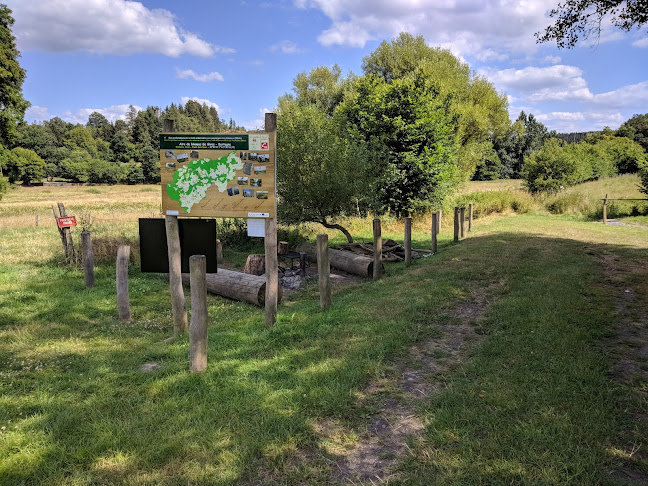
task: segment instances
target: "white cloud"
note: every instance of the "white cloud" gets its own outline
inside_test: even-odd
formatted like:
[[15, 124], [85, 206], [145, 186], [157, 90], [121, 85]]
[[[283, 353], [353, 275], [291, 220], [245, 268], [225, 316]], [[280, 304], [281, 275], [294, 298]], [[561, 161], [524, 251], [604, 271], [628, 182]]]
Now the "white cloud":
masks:
[[[64, 121], [77, 124], [78, 123], [86, 125], [89, 115], [94, 112], [98, 112], [105, 116], [109, 121], [114, 122], [119, 119], [126, 120], [126, 113], [130, 110], [130, 105], [126, 104], [122, 104], [120, 105], [114, 105], [104, 108], [83, 108], [73, 112], [69, 110], [64, 111], [61, 117]], [[136, 111], [141, 111], [142, 107], [135, 105], [133, 105]]]
[[258, 114], [259, 118], [251, 120], [239, 122], [238, 124], [246, 128], [246, 130], [263, 130], [265, 127], [265, 114], [272, 112], [267, 108], [260, 108]]
[[284, 40], [280, 42], [269, 47], [269, 52], [280, 52], [284, 54], [294, 54], [304, 52], [293, 42], [288, 40]]
[[645, 38], [639, 39], [637, 40], [632, 43], [633, 46], [641, 48], [648, 48], [648, 37], [643, 37]]
[[93, 53], [127, 55], [137, 53], [159, 53], [172, 57], [183, 55], [208, 57], [218, 52], [229, 53], [235, 50], [212, 44], [200, 38], [197, 34], [183, 30], [172, 13], [164, 9], [149, 9], [139, 2], [126, 0], [7, 0], [16, 21], [13, 31], [20, 50], [41, 50], [52, 52], [85, 51]]
[[51, 119], [54, 116], [49, 113], [48, 108], [36, 105], [33, 105], [27, 109], [25, 113], [25, 117], [29, 122], [38, 121], [42, 121]]
[[555, 65], [555, 64], [559, 64], [561, 61], [562, 60], [560, 56], [556, 56], [548, 55], [549, 56], [545, 56], [542, 61], [545, 63]]
[[604, 107], [619, 109], [625, 108], [635, 110], [638, 112], [644, 112], [648, 106], [648, 81], [644, 81], [639, 83], [622, 87], [616, 90], [595, 95], [593, 100], [595, 104]]
[[223, 76], [217, 72], [213, 72], [205, 74], [199, 74], [191, 69], [182, 70], [176, 67], [176, 74], [178, 78], [183, 79], [191, 78], [196, 81], [203, 82], [208, 82], [216, 80], [219, 81], [224, 81]]
[[628, 117], [617, 111], [612, 110], [603, 112], [595, 111], [560, 112], [534, 113], [535, 118], [544, 124], [551, 130], [555, 130], [560, 133], [600, 130], [607, 126], [614, 129], [619, 127]]
[[542, 0], [513, 2], [508, 1], [456, 0], [357, 0], [353, 1], [335, 0], [293, 0], [297, 8], [311, 8], [319, 10], [332, 21], [330, 27], [321, 33], [317, 39], [325, 46], [340, 45], [363, 47], [370, 40], [396, 36], [402, 31], [423, 35], [430, 45], [453, 45], [452, 52], [464, 55], [473, 55], [483, 60], [501, 60], [516, 52], [534, 52], [538, 49], [533, 33], [541, 30], [552, 22], [546, 15], [556, 4], [555, 0]]

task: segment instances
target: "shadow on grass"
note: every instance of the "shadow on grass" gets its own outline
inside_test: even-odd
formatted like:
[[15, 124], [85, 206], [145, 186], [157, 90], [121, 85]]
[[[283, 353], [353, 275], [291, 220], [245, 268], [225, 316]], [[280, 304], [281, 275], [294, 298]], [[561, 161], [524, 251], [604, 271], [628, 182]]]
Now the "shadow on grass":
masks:
[[[130, 324], [116, 322], [112, 268], [100, 268], [96, 289], [84, 290], [78, 274], [43, 268], [42, 279], [26, 279], [0, 297], [0, 358], [5, 362], [0, 400], [0, 423], [9, 425], [0, 438], [5, 446], [0, 455], [0, 484], [169, 484], [182, 483], [237, 484], [242, 482], [331, 484], [335, 475], [312, 422], [329, 417], [344, 420], [351, 427], [363, 428], [368, 411], [357, 405], [356, 392], [388, 368], [430, 326], [453, 323], [453, 307], [469, 298], [471, 289], [497, 282], [500, 290], [482, 328], [487, 337], [479, 351], [455, 373], [447, 390], [432, 398], [422, 411], [428, 426], [402, 468], [407, 484], [509, 483], [522, 484], [596, 484], [616, 460], [610, 451], [618, 439], [619, 418], [617, 390], [605, 374], [611, 362], [599, 342], [612, 332], [613, 301], [594, 287], [602, 276], [590, 255], [608, 252], [646, 263], [646, 252], [617, 245], [600, 245], [534, 235], [503, 233], [467, 239], [456, 245], [444, 239], [437, 256], [416, 261], [411, 267], [389, 266], [389, 277], [340, 290], [329, 313], [320, 312], [316, 297], [281, 308], [275, 329], [263, 330], [263, 310], [210, 296], [209, 366], [205, 374], [189, 374], [186, 337], [167, 345], [160, 342], [171, 330], [165, 281], [131, 270], [131, 297], [134, 319]], [[151, 373], [139, 369], [147, 361], [160, 365]], [[427, 249], [423, 239], [413, 244]], [[305, 457], [303, 450], [317, 451]]]

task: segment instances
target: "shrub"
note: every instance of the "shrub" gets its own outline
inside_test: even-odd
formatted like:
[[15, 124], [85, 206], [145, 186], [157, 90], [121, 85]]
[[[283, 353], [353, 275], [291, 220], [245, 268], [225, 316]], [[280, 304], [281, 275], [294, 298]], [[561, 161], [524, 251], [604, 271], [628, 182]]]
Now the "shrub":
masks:
[[639, 190], [643, 193], [648, 195], [648, 161], [644, 161], [640, 166], [639, 174], [641, 179], [641, 184], [639, 188]]
[[584, 194], [577, 192], [569, 192], [571, 193], [560, 194], [546, 202], [545, 206], [548, 211], [553, 214], [576, 213], [585, 213], [589, 208], [589, 202], [587, 198]]
[[470, 203], [474, 203], [474, 217], [480, 217], [494, 213], [502, 213], [511, 210], [520, 213], [525, 213], [531, 210], [533, 206], [533, 199], [529, 194], [521, 191], [486, 191], [484, 192], [476, 192], [462, 195], [454, 200], [453, 205], [458, 206], [466, 206]]
[[9, 187], [9, 184], [8, 179], [4, 177], [0, 177], [0, 201], [2, 198], [4, 193], [8, 191]]
[[25, 185], [29, 185], [35, 181], [40, 181], [45, 175], [45, 162], [33, 151], [19, 147], [12, 149], [7, 164], [9, 181], [13, 182], [20, 179]]

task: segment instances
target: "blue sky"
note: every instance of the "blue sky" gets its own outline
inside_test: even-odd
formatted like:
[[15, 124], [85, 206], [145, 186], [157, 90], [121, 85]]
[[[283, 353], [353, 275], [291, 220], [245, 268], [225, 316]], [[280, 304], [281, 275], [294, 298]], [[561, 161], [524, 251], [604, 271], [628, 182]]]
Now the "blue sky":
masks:
[[510, 117], [514, 120], [522, 109], [533, 114], [549, 128], [560, 132], [596, 130], [609, 126], [614, 129], [635, 113], [648, 113], [648, 30], [623, 33], [606, 24], [599, 40], [586, 40], [571, 50], [559, 50], [552, 44], [536, 44], [534, 33], [549, 24], [548, 12], [559, 0], [286, 0], [274, 1], [123, 0], [4, 0], [14, 12], [14, 32], [27, 76], [22, 92], [32, 105], [25, 118], [31, 122], [58, 116], [68, 121], [85, 123], [91, 111], [100, 111], [112, 121], [123, 116], [130, 103], [139, 108], [185, 102], [189, 99], [216, 105], [222, 118], [233, 118], [250, 129], [262, 126], [263, 113], [274, 108], [279, 96], [291, 90], [294, 77], [319, 65], [340, 65], [345, 72], [361, 73], [361, 60], [383, 40], [390, 40], [402, 31], [423, 35], [429, 45], [445, 47], [467, 62], [475, 72], [488, 78], [509, 100]]

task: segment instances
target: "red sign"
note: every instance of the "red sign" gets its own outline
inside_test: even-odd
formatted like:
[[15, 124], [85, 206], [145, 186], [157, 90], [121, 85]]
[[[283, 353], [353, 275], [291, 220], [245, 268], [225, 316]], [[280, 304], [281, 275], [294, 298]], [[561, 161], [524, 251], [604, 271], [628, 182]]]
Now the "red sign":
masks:
[[261, 142], [261, 150], [268, 150], [269, 148], [269, 142]]
[[77, 226], [76, 217], [74, 216], [71, 216], [67, 217], [62, 217], [58, 218], [58, 224], [59, 228], [67, 228], [75, 226]]

